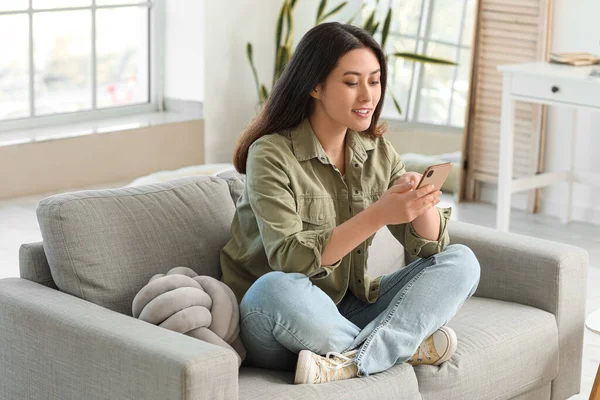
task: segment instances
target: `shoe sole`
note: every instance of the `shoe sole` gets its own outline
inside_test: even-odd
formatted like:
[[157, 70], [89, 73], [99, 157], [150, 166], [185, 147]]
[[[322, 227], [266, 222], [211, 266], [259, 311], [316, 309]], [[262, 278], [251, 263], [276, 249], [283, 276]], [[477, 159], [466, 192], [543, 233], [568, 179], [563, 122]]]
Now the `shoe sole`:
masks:
[[297, 363], [294, 382], [296, 384], [305, 384], [309, 383], [310, 373], [311, 373], [310, 368], [312, 364], [312, 353], [307, 350], [300, 351]]
[[445, 333], [448, 337], [449, 342], [449, 346], [446, 352], [442, 355], [441, 355], [440, 359], [433, 364], [434, 366], [438, 366], [451, 358], [454, 354], [457, 348], [457, 337], [455, 332], [449, 327], [443, 326], [439, 330]]

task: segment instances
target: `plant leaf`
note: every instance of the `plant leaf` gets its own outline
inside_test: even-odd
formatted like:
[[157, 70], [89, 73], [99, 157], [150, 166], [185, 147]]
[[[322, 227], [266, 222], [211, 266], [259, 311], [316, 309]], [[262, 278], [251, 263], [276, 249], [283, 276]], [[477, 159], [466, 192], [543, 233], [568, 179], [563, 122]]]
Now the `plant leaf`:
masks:
[[374, 36], [377, 31], [380, 24], [380, 22], [376, 22], [372, 28], [371, 36]]
[[340, 4], [332, 10], [325, 15], [323, 16], [322, 21], [324, 21], [329, 18], [340, 12], [347, 4], [346, 0], [345, 2], [344, 2]]
[[284, 1], [280, 10], [277, 22], [276, 29], [276, 36], [275, 34], [276, 42], [276, 49], [278, 49], [281, 43], [281, 38], [283, 27], [284, 17], [286, 13], [287, 3], [287, 1]]
[[276, 67], [274, 72], [274, 76], [273, 85], [274, 86], [276, 82], [280, 77], [285, 69], [289, 61], [292, 51], [291, 47], [282, 46], [278, 49], [277, 54]]
[[320, 24], [323, 20], [323, 15], [325, 8], [327, 4], [327, 0], [321, 0], [317, 12], [316, 21], [315, 25], [316, 25]]
[[275, 66], [273, 74], [272, 84], [272, 88], [274, 86], [276, 82], [280, 75], [280, 67], [283, 47], [281, 46], [277, 49], [275, 57]]
[[363, 24], [363, 29], [368, 32], [370, 32], [374, 21], [375, 15], [375, 10], [374, 10]]
[[432, 57], [427, 56], [414, 53], [402, 52], [397, 52], [392, 54], [394, 56], [410, 60], [415, 62], [435, 64], [444, 65], [450, 65], [457, 66], [457, 63], [450, 60]]
[[291, 47], [282, 47], [280, 63], [280, 67], [279, 74], [278, 78], [279, 78], [287, 66], [288, 63], [291, 55], [292, 50]]
[[260, 86], [259, 99], [260, 103], [263, 104], [266, 100], [268, 97], [269, 93], [267, 89], [264, 85], [262, 85]]
[[292, 11], [295, 7], [297, 3], [297, 0], [289, 0], [289, 5]]
[[389, 8], [388, 12], [386, 16], [384, 24], [382, 30], [382, 34], [381, 45], [382, 49], [385, 49], [385, 45], [389, 32], [391, 22], [392, 14], [392, 8]]
[[352, 18], [347, 21], [347, 24], [352, 24], [354, 21], [366, 6], [366, 3], [363, 2], [361, 5], [361, 6], [357, 12], [356, 12]]
[[287, 22], [287, 29], [286, 40], [284, 46], [289, 46], [291, 47], [293, 40], [293, 31], [294, 27], [293, 20], [293, 7], [291, 6], [287, 8], [286, 18]]
[[402, 110], [396, 98], [391, 90], [388, 90], [389, 94], [392, 99], [397, 112], [401, 115], [402, 114]]
[[260, 99], [260, 92], [259, 85], [260, 85], [256, 69], [253, 60], [253, 49], [252, 44], [248, 41], [246, 48], [246, 52], [253, 74], [255, 82], [257, 93]]

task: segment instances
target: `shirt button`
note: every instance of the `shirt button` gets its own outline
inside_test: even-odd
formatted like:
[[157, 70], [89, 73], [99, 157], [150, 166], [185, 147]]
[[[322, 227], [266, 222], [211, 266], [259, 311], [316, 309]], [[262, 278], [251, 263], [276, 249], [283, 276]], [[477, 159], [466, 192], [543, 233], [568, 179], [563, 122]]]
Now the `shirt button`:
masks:
[[359, 248], [357, 251], [357, 254], [361, 254], [361, 250]]
[[360, 166], [358, 165], [360, 164], [356, 163], [355, 162], [354, 167], [358, 168]]
[[325, 159], [325, 157], [321, 156], [320, 158], [323, 162]]
[[359, 194], [359, 190], [355, 190], [355, 194]]
[[361, 279], [357, 279], [357, 283], [360, 284], [362, 283], [362, 280]]

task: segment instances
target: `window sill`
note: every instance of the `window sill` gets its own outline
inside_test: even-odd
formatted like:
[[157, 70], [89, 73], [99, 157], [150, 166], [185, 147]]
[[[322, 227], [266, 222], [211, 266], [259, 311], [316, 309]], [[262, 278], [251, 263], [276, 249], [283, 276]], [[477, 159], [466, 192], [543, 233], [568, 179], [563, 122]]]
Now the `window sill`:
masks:
[[197, 113], [187, 112], [171, 112], [155, 112], [124, 117], [120, 117], [70, 124], [48, 127], [44, 127], [0, 133], [0, 147], [14, 145], [63, 139], [96, 134], [108, 133], [126, 130], [144, 128], [166, 124], [182, 122], [203, 119]]

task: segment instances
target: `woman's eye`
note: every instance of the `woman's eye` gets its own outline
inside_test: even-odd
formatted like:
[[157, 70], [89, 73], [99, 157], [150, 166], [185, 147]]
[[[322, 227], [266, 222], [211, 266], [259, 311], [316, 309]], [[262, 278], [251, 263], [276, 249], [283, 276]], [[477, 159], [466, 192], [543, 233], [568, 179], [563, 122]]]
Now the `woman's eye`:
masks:
[[353, 87], [351, 86], [355, 86], [359, 83], [353, 82], [345, 82], [347, 85]]
[[371, 85], [377, 85], [381, 82], [379, 81], [375, 81], [371, 82]]

